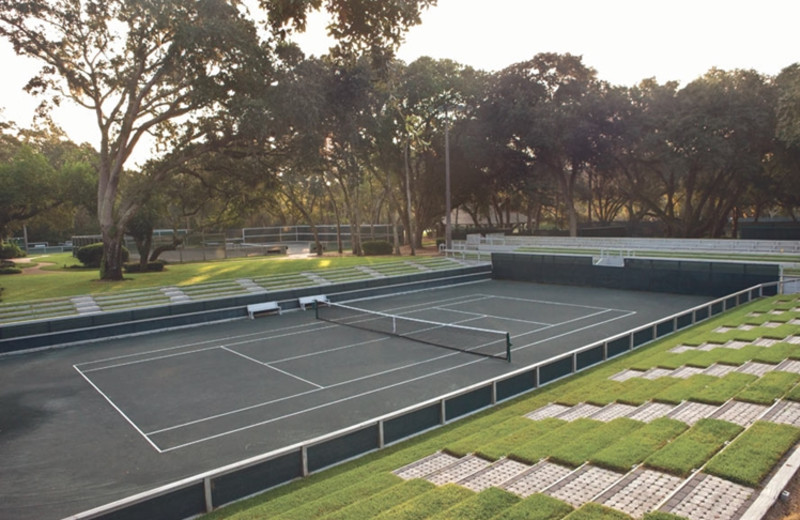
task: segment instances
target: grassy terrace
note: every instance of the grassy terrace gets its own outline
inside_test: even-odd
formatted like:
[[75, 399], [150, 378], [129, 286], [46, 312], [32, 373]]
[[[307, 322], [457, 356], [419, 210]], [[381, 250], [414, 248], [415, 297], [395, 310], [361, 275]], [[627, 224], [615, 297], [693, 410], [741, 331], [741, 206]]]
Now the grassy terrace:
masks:
[[[800, 343], [771, 341], [767, 347], [751, 344], [760, 338], [789, 338], [800, 335], [800, 326], [787, 323], [800, 318], [800, 298], [795, 295], [758, 300], [615, 360], [437, 430], [209, 514], [208, 519], [302, 518], [307, 519], [491, 519], [628, 519], [626, 514], [591, 502], [577, 509], [541, 492], [524, 499], [495, 487], [478, 493], [453, 484], [438, 487], [422, 479], [404, 481], [390, 472], [441, 450], [460, 456], [472, 453], [493, 461], [506, 456], [529, 464], [544, 459], [572, 468], [587, 463], [622, 472], [639, 465], [683, 478], [700, 468], [705, 472], [757, 490], [786, 453], [800, 440], [800, 428], [760, 421], [746, 428], [720, 419], [701, 419], [690, 426], [675, 419], [662, 418], [646, 423], [622, 417], [605, 423], [590, 419], [563, 420], [552, 418], [534, 421], [524, 415], [553, 403], [571, 405], [586, 402], [602, 405], [615, 402], [637, 405], [648, 402], [677, 403], [684, 401], [719, 404], [732, 401], [770, 405], [778, 399], [800, 400], [800, 375], [774, 370], [762, 376], [732, 372], [721, 377], [699, 374], [683, 379], [672, 377], [649, 379], [635, 377], [619, 382], [609, 377], [629, 369], [675, 368], [684, 366], [707, 367], [717, 363], [739, 366], [754, 360], [773, 365], [800, 357]], [[652, 512], [644, 517], [649, 520], [675, 520], [679, 516]], [[727, 340], [746, 343], [739, 349], [721, 347]], [[700, 350], [701, 346], [710, 344], [720, 348]], [[777, 310], [786, 311], [779, 315], [770, 313]]]

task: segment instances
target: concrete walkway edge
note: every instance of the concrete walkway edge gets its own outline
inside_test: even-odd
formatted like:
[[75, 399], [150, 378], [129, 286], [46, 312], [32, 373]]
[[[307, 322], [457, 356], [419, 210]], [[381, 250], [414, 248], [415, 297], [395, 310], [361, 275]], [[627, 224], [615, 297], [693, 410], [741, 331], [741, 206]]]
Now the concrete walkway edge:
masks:
[[800, 446], [797, 446], [792, 454], [764, 487], [757, 498], [741, 518], [746, 519], [761, 519], [774, 504], [784, 489], [795, 474], [800, 464]]

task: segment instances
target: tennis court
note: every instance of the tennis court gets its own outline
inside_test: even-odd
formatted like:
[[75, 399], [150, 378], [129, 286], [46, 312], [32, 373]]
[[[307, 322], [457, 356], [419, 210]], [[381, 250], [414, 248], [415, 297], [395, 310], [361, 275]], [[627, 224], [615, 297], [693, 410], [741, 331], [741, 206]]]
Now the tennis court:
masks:
[[[327, 433], [511, 371], [708, 301], [703, 297], [532, 284], [523, 282], [489, 280], [480, 282], [341, 303], [354, 307], [417, 319], [510, 333], [512, 362], [433, 346], [417, 341], [318, 320], [311, 310], [114, 340], [77, 347], [14, 356], [0, 360], [0, 383], [3, 397], [2, 414], [26, 412], [28, 420], [0, 440], [0, 455], [8, 462], [0, 471], [5, 490], [0, 491], [0, 516], [7, 518], [59, 518], [168, 482]], [[43, 461], [40, 468], [24, 464], [25, 455]]]

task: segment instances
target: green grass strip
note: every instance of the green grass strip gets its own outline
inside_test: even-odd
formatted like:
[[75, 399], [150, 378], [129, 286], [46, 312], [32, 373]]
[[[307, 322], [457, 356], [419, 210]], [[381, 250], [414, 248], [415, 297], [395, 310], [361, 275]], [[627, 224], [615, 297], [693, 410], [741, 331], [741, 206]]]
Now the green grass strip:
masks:
[[565, 520], [629, 520], [633, 518], [619, 511], [591, 502], [586, 504], [577, 510], [565, 517]]
[[727, 364], [737, 365], [741, 365], [751, 360], [755, 357], [763, 353], [763, 347], [759, 347], [750, 345], [740, 349], [718, 348], [707, 351], [702, 351], [700, 355], [694, 356], [690, 361], [685, 364], [705, 368], [717, 363], [723, 362]]
[[633, 378], [625, 381], [617, 397], [617, 402], [638, 406], [643, 404], [651, 400], [661, 392], [683, 380], [669, 377], [662, 377], [654, 380], [650, 380], [642, 378]]
[[569, 504], [568, 504], [552, 497], [541, 494], [533, 494], [497, 516], [494, 520], [557, 520], [562, 518], [574, 510]]
[[698, 469], [730, 440], [742, 431], [742, 427], [729, 422], [712, 419], [701, 419], [687, 431], [672, 442], [646, 459], [645, 464], [652, 468], [683, 477], [688, 476], [694, 469]]
[[642, 520], [688, 520], [686, 517], [663, 512], [651, 512], [645, 514]]
[[375, 520], [419, 520], [426, 519], [463, 501], [476, 494], [466, 488], [451, 484], [434, 489], [415, 498], [384, 511], [373, 518]]
[[761, 348], [760, 352], [753, 356], [753, 361], [773, 364], [777, 364], [786, 359], [797, 359], [800, 355], [800, 345], [783, 342], [775, 344], [771, 347]]
[[691, 394], [688, 398], [693, 401], [709, 404], [720, 405], [732, 398], [750, 384], [757, 380], [758, 377], [750, 374], [731, 372]]
[[566, 421], [550, 418], [539, 421], [535, 421], [525, 418], [530, 424], [524, 428], [504, 437], [499, 438], [474, 451], [491, 460], [496, 460], [509, 454], [519, 447], [548, 434], [568, 424]]
[[589, 432], [603, 424], [603, 422], [581, 418], [569, 423], [547, 434], [541, 436], [523, 444], [513, 448], [509, 455], [518, 460], [533, 464], [546, 457], [550, 456], [553, 451], [565, 442], [566, 439], [574, 439]]
[[775, 400], [781, 397], [796, 385], [800, 380], [800, 374], [778, 371], [774, 371], [766, 374], [760, 378], [755, 382], [736, 395], [737, 400], [766, 405], [770, 404]]
[[609, 379], [605, 379], [590, 387], [580, 386], [558, 398], [557, 403], [569, 406], [574, 406], [583, 402], [601, 406], [614, 402], [617, 398], [618, 394], [622, 388], [622, 383]]
[[657, 401], [673, 404], [678, 404], [690, 398], [690, 397], [718, 379], [712, 376], [703, 374], [697, 374], [668, 387], [654, 396], [653, 399]]
[[670, 441], [688, 429], [688, 425], [680, 421], [666, 418], [658, 418], [632, 433], [614, 442], [591, 457], [590, 462], [595, 465], [620, 472], [624, 472], [643, 461], [649, 456], [664, 446]]
[[489, 520], [515, 504], [520, 502], [521, 498], [513, 494], [498, 488], [489, 488], [454, 506], [431, 517], [431, 520]]
[[449, 443], [445, 448], [449, 452], [461, 456], [478, 451], [483, 446], [497, 439], [500, 439], [531, 427], [533, 422], [528, 418], [517, 416], [483, 429], [473, 434]]
[[626, 437], [642, 427], [645, 423], [626, 418], [617, 418], [593, 429], [585, 434], [571, 439], [567, 438], [550, 453], [550, 459], [555, 462], [574, 467], [581, 465], [595, 454], [603, 449], [616, 440]]
[[320, 520], [361, 520], [374, 517], [382, 512], [435, 488], [434, 484], [422, 479], [414, 479], [391, 487], [366, 499], [357, 502], [325, 516]]
[[402, 482], [401, 478], [389, 473], [380, 473], [368, 479], [321, 497], [316, 500], [299, 505], [274, 518], [282, 520], [309, 520], [319, 518], [344, 507], [364, 499]]
[[712, 459], [706, 467], [705, 471], [716, 476], [751, 487], [757, 487], [774, 466], [783, 456], [800, 438], [800, 429], [789, 425], [763, 422], [757, 422], [738, 438], [725, 450]]
[[800, 401], [800, 385], [796, 386], [792, 389], [785, 395], [785, 399], [793, 401]]

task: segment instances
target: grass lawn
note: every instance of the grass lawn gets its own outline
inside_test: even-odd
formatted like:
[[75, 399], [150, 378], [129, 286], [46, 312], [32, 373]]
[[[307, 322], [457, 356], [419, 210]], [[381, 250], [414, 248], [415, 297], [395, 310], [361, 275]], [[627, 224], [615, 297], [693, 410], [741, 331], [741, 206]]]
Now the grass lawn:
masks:
[[[98, 278], [98, 269], [79, 268], [80, 264], [69, 252], [31, 258], [40, 267], [41, 273], [0, 276], [0, 286], [4, 288], [2, 295], [2, 303], [11, 303], [88, 294], [101, 294], [163, 286], [176, 286], [180, 287], [232, 279], [283, 275], [325, 269], [345, 268], [360, 265], [373, 265], [404, 260], [410, 257], [383, 256], [379, 257], [327, 256], [303, 259], [279, 257], [257, 257], [176, 264], [168, 264], [163, 272], [138, 273], [126, 275], [123, 282], [101, 282]], [[43, 266], [44, 262], [55, 264], [50, 266]], [[20, 263], [23, 268], [27, 265]]]

